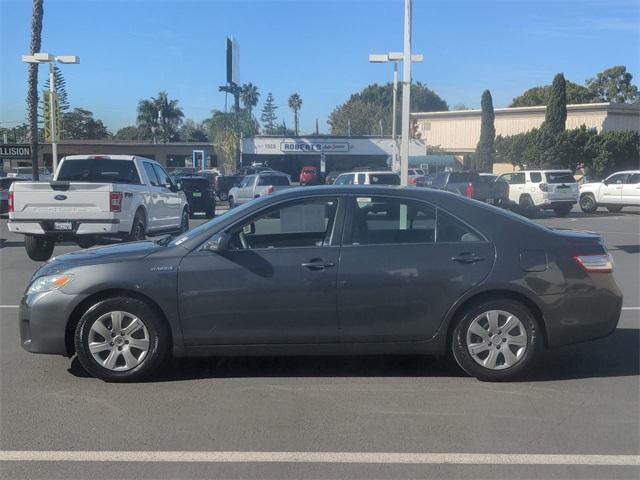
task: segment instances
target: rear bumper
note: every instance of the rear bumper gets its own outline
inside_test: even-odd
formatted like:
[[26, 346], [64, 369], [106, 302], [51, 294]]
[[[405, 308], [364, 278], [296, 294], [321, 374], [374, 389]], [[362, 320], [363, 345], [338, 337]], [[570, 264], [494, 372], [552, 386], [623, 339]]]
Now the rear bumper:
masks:
[[55, 222], [72, 222], [72, 230], [55, 230], [53, 220], [8, 220], [8, 230], [14, 233], [23, 234], [41, 235], [71, 237], [85, 235], [107, 235], [120, 233], [120, 221], [117, 219], [105, 219], [95, 220], [91, 219], [69, 220], [60, 219]]
[[68, 321], [75, 307], [88, 296], [84, 295], [69, 295], [57, 290], [34, 295], [25, 295], [20, 304], [18, 317], [19, 321], [20, 339], [21, 345], [27, 352], [36, 353], [69, 355], [66, 343], [66, 330]]
[[540, 208], [545, 209], [550, 209], [560, 207], [572, 206], [577, 204], [577, 199], [567, 199], [565, 200], [546, 200], [542, 205], [541, 203]]

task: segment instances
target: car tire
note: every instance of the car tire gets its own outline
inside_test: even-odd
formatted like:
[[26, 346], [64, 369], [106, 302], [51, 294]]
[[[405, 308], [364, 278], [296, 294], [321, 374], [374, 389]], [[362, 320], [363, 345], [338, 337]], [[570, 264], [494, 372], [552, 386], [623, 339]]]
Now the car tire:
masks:
[[[505, 298], [485, 301], [475, 304], [468, 308], [459, 316], [451, 338], [451, 350], [456, 361], [465, 372], [483, 381], [509, 381], [515, 379], [529, 367], [537, 356], [542, 344], [541, 328], [536, 318], [526, 306], [515, 300]], [[509, 330], [503, 331], [506, 325]]]
[[589, 193], [585, 193], [580, 198], [580, 207], [583, 213], [592, 213], [596, 211], [598, 207], [598, 205], [593, 194]]
[[571, 206], [558, 206], [560, 207], [556, 207], [553, 209], [555, 214], [559, 217], [563, 217], [567, 216], [570, 212], [572, 208]]
[[143, 212], [139, 210], [136, 213], [132, 225], [130, 234], [125, 238], [125, 241], [130, 242], [141, 241], [146, 239], [146, 232], [145, 217]]
[[229, 209], [233, 209], [235, 207], [235, 203], [234, 198], [233, 196], [229, 196], [228, 199], [229, 205]]
[[622, 211], [623, 207], [624, 206], [616, 205], [610, 205], [612, 206], [607, 206], [607, 210], [612, 213], [617, 213]]
[[[131, 382], [143, 380], [153, 374], [167, 358], [170, 351], [170, 335], [168, 327], [165, 322], [152, 307], [142, 300], [124, 296], [119, 296], [102, 300], [89, 308], [79, 321], [74, 332], [74, 344], [78, 360], [88, 373], [107, 382]], [[114, 322], [120, 322], [120, 329], [113, 329], [118, 326]]]
[[222, 192], [218, 194], [218, 198], [223, 202], [228, 200], [228, 193], [226, 192]]
[[187, 232], [189, 229], [189, 221], [190, 217], [189, 210], [185, 207], [182, 214], [180, 228], [180, 232], [181, 234]]
[[34, 235], [25, 235], [25, 249], [30, 259], [36, 261], [46, 261], [51, 258], [55, 245], [55, 239], [46, 236]]
[[532, 199], [527, 195], [525, 195], [520, 198], [519, 207], [521, 214], [528, 218], [535, 218], [538, 211], [538, 209], [535, 205]]
[[83, 249], [87, 249], [92, 247], [96, 245], [96, 243], [97, 243], [95, 238], [91, 237], [83, 236], [85, 237], [79, 237], [76, 239], [76, 243], [79, 247]]

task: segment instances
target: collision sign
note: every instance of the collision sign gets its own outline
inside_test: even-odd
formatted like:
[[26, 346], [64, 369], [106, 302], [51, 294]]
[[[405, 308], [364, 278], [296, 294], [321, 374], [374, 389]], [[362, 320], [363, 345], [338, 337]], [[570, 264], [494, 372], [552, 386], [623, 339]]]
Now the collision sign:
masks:
[[15, 159], [31, 159], [31, 149], [30, 145], [26, 144], [14, 144], [12, 145], [0, 145], [0, 158]]

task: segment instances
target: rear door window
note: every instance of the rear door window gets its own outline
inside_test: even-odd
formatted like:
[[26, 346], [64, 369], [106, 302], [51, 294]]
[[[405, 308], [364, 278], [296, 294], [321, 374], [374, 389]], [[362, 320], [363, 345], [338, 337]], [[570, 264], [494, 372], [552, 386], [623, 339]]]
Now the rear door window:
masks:
[[146, 173], [152, 186], [159, 186], [160, 184], [159, 180], [155, 171], [152, 164], [145, 162], [143, 164]]
[[464, 224], [464, 223], [442, 210], [438, 208], [437, 219], [437, 226], [436, 241], [439, 243], [476, 242], [482, 241], [482, 237]]
[[573, 175], [569, 172], [548, 172], [545, 174], [547, 179], [547, 183], [553, 184], [576, 183]]

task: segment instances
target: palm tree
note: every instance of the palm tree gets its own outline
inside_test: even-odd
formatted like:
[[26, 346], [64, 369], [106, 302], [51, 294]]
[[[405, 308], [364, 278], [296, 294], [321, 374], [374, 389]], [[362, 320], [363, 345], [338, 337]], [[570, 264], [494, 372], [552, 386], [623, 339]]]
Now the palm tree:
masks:
[[298, 93], [293, 93], [289, 98], [288, 103], [289, 107], [293, 110], [294, 114], [294, 126], [295, 136], [299, 135], [299, 111], [302, 105], [302, 99]]
[[[30, 63], [28, 66], [28, 94], [27, 98], [29, 125], [29, 133], [31, 148], [32, 172], [34, 182], [39, 180], [38, 159], [38, 63]], [[43, 15], [43, 0], [33, 0], [32, 15], [32, 27], [30, 45], [30, 51], [32, 55], [40, 52], [41, 46]]]
[[144, 138], [160, 138], [163, 144], [169, 142], [177, 138], [178, 128], [182, 121], [184, 114], [181, 107], [178, 106], [178, 100], [169, 100], [167, 91], [160, 91], [157, 97], [153, 97], [148, 100], [141, 100], [138, 105], [137, 110], [137, 124]]
[[251, 83], [243, 84], [240, 94], [240, 98], [244, 106], [248, 110], [250, 118], [252, 115], [252, 108], [256, 106], [258, 102], [260, 95], [257, 87]]

